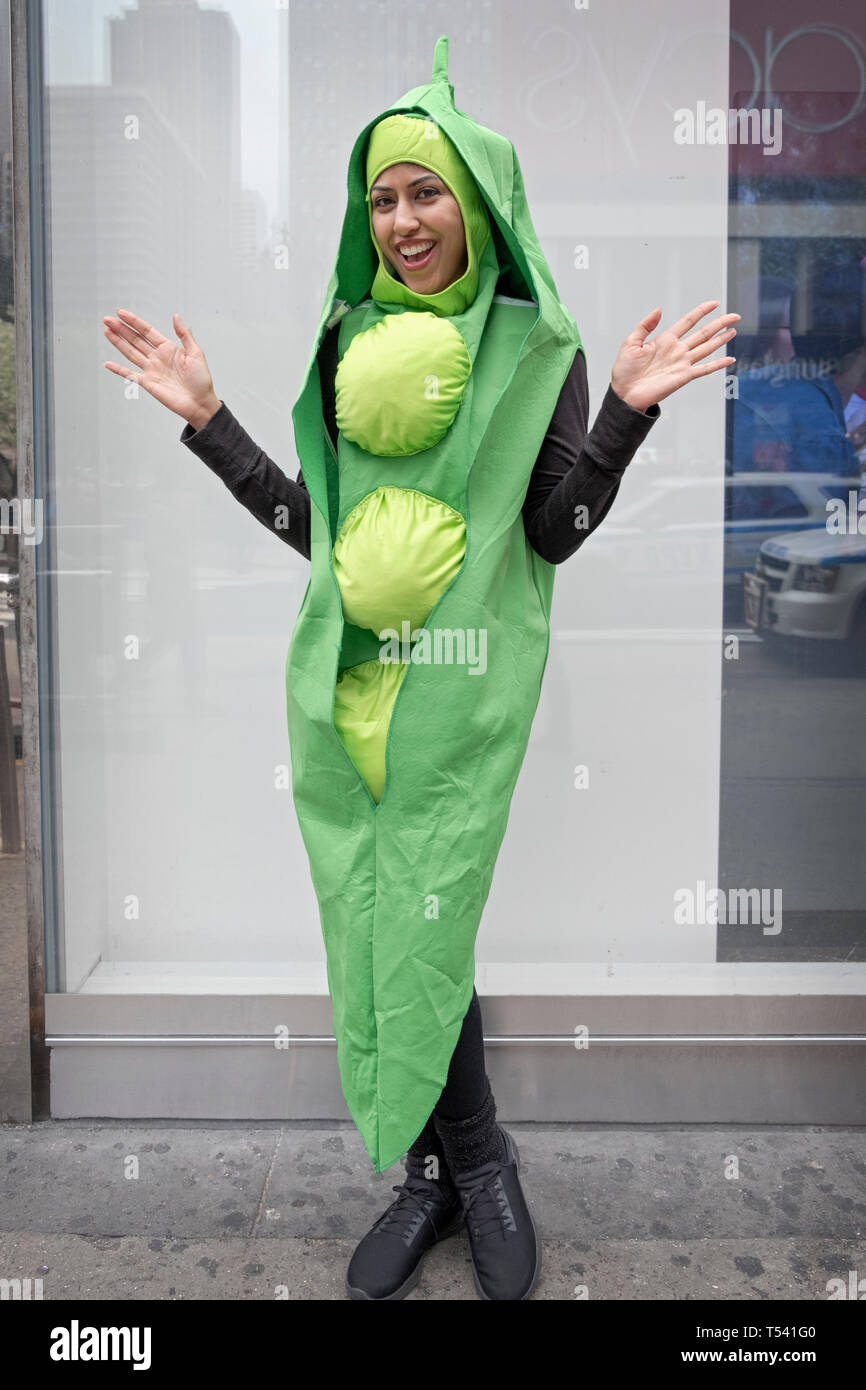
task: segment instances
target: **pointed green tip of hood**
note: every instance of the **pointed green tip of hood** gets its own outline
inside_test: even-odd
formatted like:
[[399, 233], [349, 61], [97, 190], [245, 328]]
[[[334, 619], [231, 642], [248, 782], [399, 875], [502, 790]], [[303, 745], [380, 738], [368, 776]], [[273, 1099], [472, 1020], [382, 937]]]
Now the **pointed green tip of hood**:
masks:
[[432, 75], [431, 79], [432, 83], [443, 82], [448, 85], [453, 99], [453, 86], [448, 79], [448, 65], [449, 41], [447, 35], [442, 35], [437, 39], [434, 51]]

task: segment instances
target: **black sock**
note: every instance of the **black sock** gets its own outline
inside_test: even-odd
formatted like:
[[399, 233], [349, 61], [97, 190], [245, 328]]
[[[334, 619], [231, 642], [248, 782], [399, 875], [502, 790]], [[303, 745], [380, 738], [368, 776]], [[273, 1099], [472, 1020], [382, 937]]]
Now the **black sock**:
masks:
[[474, 1115], [484, 1103], [488, 1089], [485, 1063], [481, 1009], [477, 993], [474, 989], [450, 1063], [446, 1083], [434, 1108], [436, 1114], [451, 1120]]
[[434, 1110], [434, 1122], [444, 1149], [447, 1163], [451, 1173], [456, 1175], [505, 1158], [505, 1142], [496, 1120], [496, 1104], [485, 1073], [487, 1084], [487, 1095], [479, 1110], [464, 1119], [449, 1118]]

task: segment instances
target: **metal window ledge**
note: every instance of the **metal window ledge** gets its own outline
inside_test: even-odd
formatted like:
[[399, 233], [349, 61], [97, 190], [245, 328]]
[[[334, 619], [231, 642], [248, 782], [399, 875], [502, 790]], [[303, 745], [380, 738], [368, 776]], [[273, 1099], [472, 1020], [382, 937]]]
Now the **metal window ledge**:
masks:
[[[537, 1044], [542, 1045], [568, 1045], [582, 1051], [584, 1045], [656, 1045], [807, 1044], [866, 1044], [866, 1034], [853, 1034], [591, 1034], [580, 1036], [573, 1034], [528, 1034], [484, 1035], [485, 1045]], [[300, 1045], [335, 1045], [336, 1041], [333, 1035], [295, 1035], [285, 1033], [266, 1035], [220, 1035], [198, 1034], [168, 1035], [121, 1034], [46, 1036], [45, 1043], [50, 1047], [83, 1045], [180, 1046], [230, 1046], [245, 1045], [275, 1047], [279, 1050]]]

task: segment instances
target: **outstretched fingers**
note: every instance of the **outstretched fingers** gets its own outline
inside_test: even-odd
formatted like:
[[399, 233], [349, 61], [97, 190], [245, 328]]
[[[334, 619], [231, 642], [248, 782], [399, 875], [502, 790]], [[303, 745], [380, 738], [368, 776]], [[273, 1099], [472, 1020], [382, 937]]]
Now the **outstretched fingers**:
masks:
[[700, 365], [692, 365], [691, 370], [691, 374], [692, 378], [709, 374], [720, 369], [725, 368], [734, 364], [736, 359], [730, 356], [713, 361], [707, 362]]
[[730, 327], [713, 335], [713, 337], [702, 343], [690, 348], [690, 357], [693, 362], [698, 361], [712, 353], [736, 335], [736, 329]]
[[671, 326], [667, 331], [679, 338], [690, 329], [711, 310], [719, 306], [720, 301], [706, 301], [696, 306]]
[[104, 366], [116, 374], [129, 381], [133, 381], [137, 384], [141, 385], [141, 374], [132, 372], [128, 369], [121, 366], [110, 361], [105, 361]]
[[105, 318], [104, 334], [114, 346], [135, 365], [143, 367], [147, 366], [148, 356], [135, 345], [135, 339], [127, 337], [123, 333], [112, 328], [110, 324], [115, 321]]
[[724, 331], [742, 317], [737, 313], [729, 313], [716, 318], [706, 325], [695, 329], [683, 339], [684, 345], [691, 349]]
[[157, 348], [169, 340], [152, 325], [130, 311], [118, 309], [117, 314], [119, 319], [147, 342], [150, 346]]

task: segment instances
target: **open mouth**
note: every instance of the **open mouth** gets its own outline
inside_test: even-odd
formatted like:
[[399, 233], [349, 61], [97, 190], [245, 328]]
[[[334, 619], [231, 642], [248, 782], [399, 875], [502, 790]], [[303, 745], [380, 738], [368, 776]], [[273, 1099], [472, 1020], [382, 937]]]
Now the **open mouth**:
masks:
[[397, 248], [402, 264], [409, 268], [417, 268], [425, 266], [430, 260], [436, 249], [436, 242], [428, 241], [411, 246], [406, 250]]

